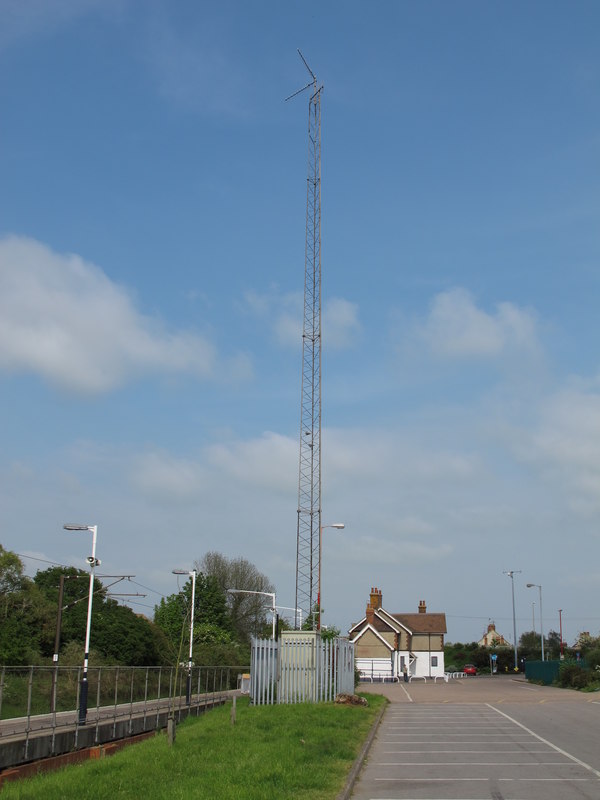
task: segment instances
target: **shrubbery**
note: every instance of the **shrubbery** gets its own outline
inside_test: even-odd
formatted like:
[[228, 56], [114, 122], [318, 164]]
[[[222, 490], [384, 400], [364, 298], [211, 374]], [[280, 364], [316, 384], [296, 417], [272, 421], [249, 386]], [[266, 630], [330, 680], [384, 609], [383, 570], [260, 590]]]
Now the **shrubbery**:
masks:
[[593, 671], [582, 666], [575, 662], [565, 662], [560, 667], [558, 680], [558, 684], [563, 687], [581, 690], [598, 683], [600, 676], [597, 671]]

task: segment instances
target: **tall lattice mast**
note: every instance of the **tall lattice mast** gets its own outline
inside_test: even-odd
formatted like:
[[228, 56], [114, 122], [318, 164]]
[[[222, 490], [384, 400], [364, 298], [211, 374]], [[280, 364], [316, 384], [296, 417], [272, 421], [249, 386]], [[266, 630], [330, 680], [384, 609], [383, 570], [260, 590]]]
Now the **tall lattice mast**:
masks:
[[298, 51], [313, 80], [295, 94], [310, 88], [308, 130], [308, 161], [305, 258], [304, 309], [302, 356], [299, 476], [297, 523], [296, 599], [296, 628], [298, 628], [298, 611], [302, 610], [304, 620], [312, 612], [313, 628], [316, 628], [315, 609], [319, 604], [318, 590], [321, 526], [321, 232], [321, 95], [323, 87], [319, 87], [315, 76], [300, 51]]

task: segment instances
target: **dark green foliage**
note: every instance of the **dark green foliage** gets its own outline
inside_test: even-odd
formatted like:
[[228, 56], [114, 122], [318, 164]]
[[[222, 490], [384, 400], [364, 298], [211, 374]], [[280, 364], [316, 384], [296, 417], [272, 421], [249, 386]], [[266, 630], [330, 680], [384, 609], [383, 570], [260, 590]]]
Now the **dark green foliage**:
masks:
[[[75, 663], [82, 662], [87, 619], [90, 574], [73, 568], [54, 567], [38, 572], [33, 581], [23, 576], [23, 567], [18, 557], [0, 546], [0, 662], [7, 665], [38, 664], [49, 662], [54, 650], [57, 621], [60, 577], [64, 576], [59, 658], [61, 664], [71, 660]], [[96, 578], [94, 585], [90, 656], [93, 651], [95, 660], [108, 664], [139, 665], [152, 665], [166, 662], [164, 635], [147, 618], [136, 615], [129, 607], [119, 605], [115, 600], [106, 598], [106, 590]]]
[[51, 638], [51, 608], [45, 596], [31, 580], [23, 575], [23, 565], [16, 554], [6, 550], [0, 544], [0, 663], [15, 665], [31, 663], [40, 659], [42, 651], [46, 649]]
[[[90, 573], [73, 568], [52, 567], [38, 572], [33, 580], [24, 576], [22, 563], [18, 556], [0, 546], [0, 663], [14, 666], [50, 663], [54, 650], [57, 627], [60, 579], [64, 577], [58, 663], [81, 663], [87, 624]], [[136, 666], [165, 665], [187, 660], [189, 649], [189, 630], [192, 581], [188, 579], [181, 591], [166, 598], [155, 609], [155, 623], [107, 596], [107, 590], [96, 577], [93, 587], [90, 663]], [[221, 582], [241, 582], [247, 585], [272, 587], [254, 566], [242, 559], [230, 561], [214, 553], [207, 560], [216, 573], [197, 573], [194, 624], [194, 662], [200, 665], [247, 665], [250, 660], [249, 642], [252, 634], [270, 635], [271, 629], [266, 630], [265, 597], [253, 596], [250, 604], [243, 603], [244, 595], [228, 596]]]
[[592, 670], [597, 670], [600, 665], [600, 647], [586, 651], [585, 657], [586, 663], [588, 667]]
[[[228, 665], [248, 665], [250, 658], [249, 645], [247, 637], [239, 638], [236, 634], [228, 608], [226, 594], [220, 586], [216, 576], [197, 573], [194, 612], [194, 631], [193, 660], [195, 664], [202, 665], [224, 664]], [[192, 588], [192, 579], [188, 578], [180, 592], [163, 599], [155, 608], [154, 622], [163, 633], [168, 646], [169, 663], [187, 661], [189, 652], [190, 615]]]
[[[61, 574], [65, 575], [60, 643], [62, 648], [69, 641], [79, 641], [83, 642], [85, 638], [89, 592], [89, 573], [73, 568], [53, 567], [42, 571], [38, 571], [34, 579], [35, 584], [42, 591], [52, 608], [52, 635], [48, 637], [48, 646], [43, 650], [42, 655], [48, 657], [52, 656], [58, 608], [59, 582]], [[92, 626], [95, 633], [98, 616], [98, 609], [104, 598], [105, 593], [101, 583], [96, 579], [94, 583], [94, 592]]]
[[[214, 579], [225, 597], [231, 629], [239, 642], [249, 644], [251, 637], [264, 635], [264, 625], [272, 620], [265, 609], [271, 605], [270, 598], [261, 593], [272, 593], [276, 590], [267, 577], [259, 571], [255, 565], [243, 558], [230, 559], [217, 552], [208, 552], [197, 566], [199, 572]], [[230, 593], [230, 589], [244, 590], [240, 593]]]
[[577, 689], [581, 689], [586, 687], [594, 681], [594, 676], [590, 671], [576, 662], [565, 662], [560, 666], [559, 673], [559, 685], [565, 687]]

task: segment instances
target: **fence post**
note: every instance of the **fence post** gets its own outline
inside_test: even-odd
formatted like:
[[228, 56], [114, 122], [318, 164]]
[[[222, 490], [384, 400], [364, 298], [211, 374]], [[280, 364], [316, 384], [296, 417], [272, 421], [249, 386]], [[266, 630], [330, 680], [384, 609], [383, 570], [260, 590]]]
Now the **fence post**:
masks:
[[156, 699], [157, 701], [156, 706], [157, 710], [156, 714], [155, 727], [157, 729], [159, 728], [160, 716], [160, 692], [162, 672], [162, 667], [159, 667], [157, 682], [157, 695]]
[[99, 739], [100, 709], [101, 693], [101, 681], [102, 667], [99, 667], [97, 675], [97, 691], [96, 714], [96, 721], [95, 740], [96, 745]]
[[114, 700], [113, 723], [113, 739], [116, 735], [116, 720], [117, 716], [118, 696], [118, 689], [119, 669], [118, 665], [115, 670], [115, 677]]
[[2, 719], [2, 714], [1, 716], [2, 708], [3, 694], [4, 690], [5, 680], [5, 673], [6, 667], [3, 665], [0, 677], [0, 719]]
[[31, 708], [31, 704], [33, 680], [33, 666], [31, 666], [29, 672], [27, 704], [27, 710], [26, 714], [27, 718], [26, 727], [26, 737], [24, 749], [24, 756], [26, 762], [28, 758], [28, 752], [30, 729]]

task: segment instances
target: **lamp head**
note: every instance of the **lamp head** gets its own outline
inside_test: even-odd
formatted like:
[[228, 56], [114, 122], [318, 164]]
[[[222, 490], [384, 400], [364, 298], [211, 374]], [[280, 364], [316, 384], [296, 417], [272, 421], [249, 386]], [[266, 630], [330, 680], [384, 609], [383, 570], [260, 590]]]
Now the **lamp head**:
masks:
[[90, 530], [91, 526], [71, 523], [63, 524], [63, 529], [70, 531], [85, 531]]
[[536, 584], [531, 583], [527, 583], [526, 586], [527, 588], [531, 588], [536, 586]]
[[343, 529], [345, 528], [345, 524], [343, 523], [334, 523], [329, 527], [336, 529]]

